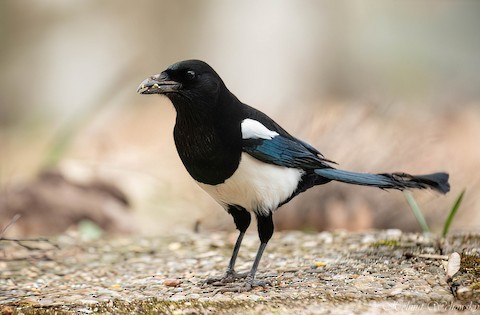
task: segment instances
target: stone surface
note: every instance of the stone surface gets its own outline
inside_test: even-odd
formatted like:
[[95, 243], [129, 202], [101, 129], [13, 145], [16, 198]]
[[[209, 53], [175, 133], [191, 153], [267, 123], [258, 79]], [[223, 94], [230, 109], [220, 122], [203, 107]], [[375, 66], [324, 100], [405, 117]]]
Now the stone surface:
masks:
[[[30, 242], [28, 248], [11, 241], [0, 241], [0, 314], [32, 314], [39, 310], [61, 313], [154, 313], [187, 314], [205, 313], [288, 314], [295, 312], [311, 314], [387, 313], [410, 314], [460, 311], [466, 309], [480, 312], [478, 286], [470, 271], [480, 270], [472, 256], [479, 244], [470, 240], [466, 247], [457, 239], [442, 241], [430, 236], [404, 234], [396, 230], [363, 233], [327, 232], [311, 234], [299, 232], [278, 232], [271, 240], [259, 268], [258, 279], [269, 281], [273, 285], [241, 293], [219, 293], [219, 287], [204, 284], [207, 277], [224, 274], [236, 235], [221, 233], [199, 234], [183, 234], [153, 238], [122, 238], [84, 242], [66, 235], [38, 244]], [[447, 278], [444, 266], [445, 248], [459, 252], [470, 250], [469, 266], [460, 270], [453, 279]], [[246, 236], [238, 258], [238, 271], [249, 270], [258, 245], [256, 235], [252, 233]]]

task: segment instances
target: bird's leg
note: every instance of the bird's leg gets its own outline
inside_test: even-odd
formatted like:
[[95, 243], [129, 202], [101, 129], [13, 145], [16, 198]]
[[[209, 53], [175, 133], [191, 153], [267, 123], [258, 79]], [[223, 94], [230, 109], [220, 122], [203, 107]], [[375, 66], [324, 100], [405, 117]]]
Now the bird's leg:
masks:
[[224, 276], [207, 278], [207, 284], [217, 284], [215, 283], [221, 284], [226, 283], [233, 282], [237, 279], [247, 277], [248, 273], [237, 273], [234, 268], [236, 260], [245, 232], [240, 232], [235, 244], [231, 258], [226, 272]]
[[254, 262], [250, 271], [247, 275], [244, 283], [242, 284], [229, 286], [224, 288], [220, 289], [220, 292], [243, 292], [248, 291], [256, 287], [260, 286], [264, 287], [271, 284], [266, 281], [260, 281], [255, 279], [257, 269], [263, 254], [268, 242], [273, 234], [274, 229], [272, 217], [271, 213], [267, 216], [261, 216], [257, 215], [258, 231], [261, 243], [257, 252]]
[[209, 284], [222, 284], [226, 283], [233, 282], [237, 279], [243, 278], [247, 277], [249, 273], [237, 273], [234, 268], [236, 261], [245, 232], [250, 224], [251, 219], [250, 213], [243, 208], [236, 206], [237, 207], [230, 206], [228, 211], [233, 217], [237, 228], [240, 232], [235, 244], [231, 258], [226, 272], [224, 276], [218, 277], [214, 277], [208, 278], [206, 282]]

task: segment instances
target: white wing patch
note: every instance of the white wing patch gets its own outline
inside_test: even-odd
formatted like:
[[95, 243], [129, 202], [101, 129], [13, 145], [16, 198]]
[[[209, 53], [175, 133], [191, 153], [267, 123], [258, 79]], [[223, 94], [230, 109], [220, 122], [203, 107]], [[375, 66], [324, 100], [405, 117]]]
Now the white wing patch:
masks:
[[240, 205], [248, 211], [263, 215], [267, 215], [278, 207], [283, 202], [292, 195], [296, 189], [301, 178], [305, 172], [300, 169], [283, 167], [275, 165], [264, 163], [254, 158], [246, 153], [242, 153], [241, 160], [238, 168], [235, 173], [222, 184], [214, 185], [210, 185], [197, 182], [197, 184], [213, 197], [213, 198], [227, 210], [228, 205]]
[[277, 132], [270, 130], [258, 121], [251, 119], [246, 119], [242, 121], [241, 125], [242, 139], [271, 139], [279, 134]]

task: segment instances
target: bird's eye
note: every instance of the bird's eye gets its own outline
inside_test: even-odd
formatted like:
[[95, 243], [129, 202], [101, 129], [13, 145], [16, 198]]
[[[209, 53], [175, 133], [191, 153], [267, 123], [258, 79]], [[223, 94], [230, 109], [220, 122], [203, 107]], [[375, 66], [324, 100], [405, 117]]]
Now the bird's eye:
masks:
[[196, 75], [196, 73], [194, 71], [190, 70], [186, 72], [185, 77], [186, 79], [190, 81], [194, 79], [195, 79]]

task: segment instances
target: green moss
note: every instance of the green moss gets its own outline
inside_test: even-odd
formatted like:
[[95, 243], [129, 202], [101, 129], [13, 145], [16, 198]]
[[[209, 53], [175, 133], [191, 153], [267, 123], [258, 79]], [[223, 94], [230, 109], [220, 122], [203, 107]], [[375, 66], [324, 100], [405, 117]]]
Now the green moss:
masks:
[[461, 271], [473, 275], [474, 277], [479, 278], [480, 276], [480, 256], [467, 254], [463, 253], [461, 256]]
[[20, 314], [29, 315], [38, 314], [42, 315], [63, 314], [74, 314], [83, 313], [82, 310], [89, 310], [84, 313], [104, 314], [197, 314], [201, 314], [214, 312], [217, 314], [229, 314], [240, 309], [244, 312], [249, 310], [253, 313], [253, 308], [262, 302], [255, 303], [248, 301], [229, 300], [219, 301], [201, 301], [193, 300], [171, 301], [152, 299], [139, 301], [127, 302], [116, 300], [100, 304], [88, 306], [62, 306], [42, 307], [18, 305], [17, 307], [13, 307], [13, 314]]
[[472, 255], [463, 253], [461, 256], [461, 269], [460, 271], [468, 275], [468, 278], [470, 278], [470, 282], [468, 286], [475, 292], [480, 291], [480, 256], [476, 255]]
[[400, 247], [401, 244], [400, 243], [398, 240], [391, 239], [389, 240], [380, 240], [376, 242], [370, 244], [371, 247], [379, 247], [383, 246], [392, 247]]
[[480, 290], [480, 282], [474, 282], [474, 283], [470, 285], [470, 287], [471, 289], [477, 291], [475, 290]]

